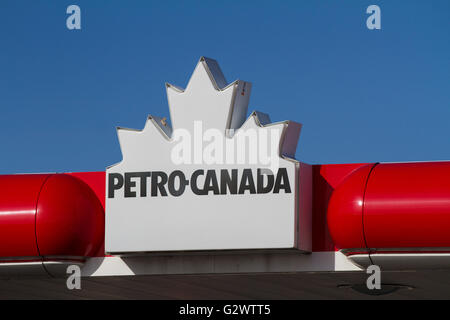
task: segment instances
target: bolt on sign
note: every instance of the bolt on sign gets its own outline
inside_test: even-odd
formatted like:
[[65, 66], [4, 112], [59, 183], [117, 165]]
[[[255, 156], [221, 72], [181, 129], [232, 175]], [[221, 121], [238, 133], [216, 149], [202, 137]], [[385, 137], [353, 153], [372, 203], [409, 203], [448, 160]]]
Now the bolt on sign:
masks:
[[309, 228], [307, 214], [301, 214], [301, 208], [306, 207], [299, 197], [299, 189], [305, 180], [305, 189], [310, 189], [309, 168], [294, 159], [301, 125], [291, 121], [271, 123], [267, 114], [253, 111], [247, 119], [251, 83], [238, 80], [228, 84], [216, 61], [201, 57], [185, 90], [166, 84], [170, 115], [170, 119], [149, 116], [142, 130], [118, 128], [118, 135], [123, 157], [122, 161], [107, 168], [106, 231], [106, 251], [112, 253], [223, 250], [282, 249], [310, 250]]

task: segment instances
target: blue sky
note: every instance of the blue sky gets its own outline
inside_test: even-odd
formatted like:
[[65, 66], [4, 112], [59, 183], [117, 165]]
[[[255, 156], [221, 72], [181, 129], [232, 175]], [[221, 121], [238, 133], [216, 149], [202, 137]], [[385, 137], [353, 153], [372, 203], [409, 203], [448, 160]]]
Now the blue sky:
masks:
[[[294, 120], [304, 125], [297, 152], [297, 159], [310, 163], [334, 163], [429, 160], [450, 160], [450, 0], [417, 1], [336, 0], [284, 1], [99, 1], [17, 1], [0, 0], [0, 173], [64, 171], [96, 171], [122, 160], [115, 127], [143, 128], [147, 114], [169, 116], [164, 82], [184, 87], [200, 56], [206, 56], [218, 60], [228, 80], [242, 79], [254, 83], [249, 111], [256, 110], [269, 113], [273, 121]], [[71, 4], [80, 5], [82, 13], [82, 30], [71, 31], [66, 28], [66, 7]], [[371, 3], [381, 7], [382, 30], [366, 29], [366, 9]]]

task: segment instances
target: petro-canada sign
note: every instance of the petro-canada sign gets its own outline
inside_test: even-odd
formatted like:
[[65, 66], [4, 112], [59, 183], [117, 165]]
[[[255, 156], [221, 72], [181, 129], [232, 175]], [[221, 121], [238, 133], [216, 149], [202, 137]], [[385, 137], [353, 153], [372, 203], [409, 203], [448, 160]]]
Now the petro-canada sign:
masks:
[[[107, 168], [106, 213], [106, 251], [112, 253], [271, 249], [291, 249], [310, 250], [308, 238], [308, 228], [302, 226], [306, 209], [298, 195], [302, 179], [303, 167], [294, 157], [301, 128], [300, 124], [290, 121], [271, 123], [268, 116], [254, 111], [247, 119], [247, 113], [251, 84], [238, 80], [228, 85], [216, 61], [201, 57], [185, 90], [166, 84], [170, 113], [171, 127], [165, 119], [149, 116], [143, 130], [117, 128], [123, 158], [121, 162]], [[308, 174], [305, 168], [306, 182]]]

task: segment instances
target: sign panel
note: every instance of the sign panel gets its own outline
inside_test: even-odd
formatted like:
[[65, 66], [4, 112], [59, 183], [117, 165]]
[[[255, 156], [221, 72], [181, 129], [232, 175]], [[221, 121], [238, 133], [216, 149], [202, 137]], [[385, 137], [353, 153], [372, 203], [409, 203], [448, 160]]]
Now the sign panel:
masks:
[[179, 251], [268, 249], [302, 248], [298, 235], [298, 199], [299, 163], [293, 159], [300, 131], [301, 125], [291, 121], [271, 123], [267, 115], [254, 111], [246, 120], [251, 83], [238, 80], [228, 85], [219, 67], [213, 59], [201, 58], [185, 90], [166, 84], [170, 110], [171, 126], [166, 119], [149, 116], [143, 130], [117, 128], [123, 158], [122, 162], [107, 168], [106, 231], [106, 251], [112, 253]]

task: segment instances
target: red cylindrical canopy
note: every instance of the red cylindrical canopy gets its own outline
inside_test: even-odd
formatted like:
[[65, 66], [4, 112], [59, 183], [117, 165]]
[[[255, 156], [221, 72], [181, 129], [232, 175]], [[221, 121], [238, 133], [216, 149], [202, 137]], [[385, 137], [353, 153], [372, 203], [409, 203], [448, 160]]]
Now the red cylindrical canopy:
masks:
[[422, 162], [420, 163], [389, 163], [364, 166], [354, 172], [339, 185], [333, 193], [328, 210], [328, 223], [331, 235], [337, 246], [341, 249], [356, 252], [360, 249], [371, 249], [379, 251], [386, 249], [390, 251], [397, 249], [401, 250], [420, 251], [427, 249], [431, 251], [447, 251], [450, 246], [450, 162]]
[[96, 255], [101, 247], [104, 239], [104, 212], [101, 203], [89, 186], [76, 177], [64, 174], [31, 174], [27, 175], [6, 175], [0, 176], [0, 260], [35, 260], [43, 258], [87, 257]]

